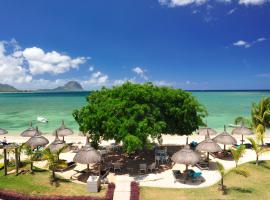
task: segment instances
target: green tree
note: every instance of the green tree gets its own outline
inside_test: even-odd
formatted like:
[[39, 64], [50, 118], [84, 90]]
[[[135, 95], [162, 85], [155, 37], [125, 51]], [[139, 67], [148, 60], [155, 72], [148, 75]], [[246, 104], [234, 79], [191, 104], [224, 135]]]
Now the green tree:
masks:
[[226, 172], [226, 171], [223, 165], [219, 162], [217, 162], [217, 168], [221, 176], [220, 185], [220, 189], [225, 193], [226, 190], [226, 186], [224, 184], [224, 178], [227, 173], [233, 173], [244, 176], [244, 177], [248, 177], [249, 175], [248, 171], [244, 170], [245, 169], [234, 168]]
[[259, 163], [259, 156], [264, 153], [269, 152], [270, 152], [270, 148], [266, 148], [261, 146], [252, 138], [247, 138], [250, 142], [252, 146], [252, 149], [255, 151], [256, 155], [256, 165], [260, 164]]
[[231, 152], [237, 168], [238, 164], [238, 163], [240, 159], [243, 155], [245, 152], [245, 146], [241, 144], [241, 145], [236, 148], [237, 149], [231, 148]]
[[242, 125], [249, 128], [252, 128], [253, 125], [251, 120], [247, 118], [243, 117], [240, 116], [240, 117], [235, 118], [234, 124], [235, 123], [237, 125], [241, 125], [242, 127]]
[[62, 148], [55, 152], [50, 152], [52, 151], [48, 148], [47, 148], [42, 151], [43, 159], [46, 160], [47, 160], [47, 165], [50, 171], [51, 170], [52, 172], [52, 182], [54, 182], [56, 181], [56, 177], [55, 172], [58, 168], [63, 168], [67, 166], [66, 161], [64, 160], [59, 159], [59, 155], [65, 151], [68, 146], [67, 146], [62, 147]]
[[80, 109], [74, 111], [73, 115], [83, 133], [89, 133], [92, 145], [96, 146], [101, 139], [108, 140], [113, 139], [117, 142], [123, 142], [124, 149], [129, 153], [145, 148], [149, 143], [148, 138], [154, 139], [159, 137], [163, 134], [171, 134], [186, 135], [190, 134], [203, 124], [203, 119], [207, 114], [205, 108], [189, 93], [185, 91], [168, 87], [159, 87], [155, 86], [151, 83], [139, 84], [135, 84], [128, 82], [121, 86], [117, 86], [112, 88], [102, 88], [101, 90], [92, 92], [87, 98], [88, 104]]
[[270, 97], [267, 98], [263, 97], [259, 102], [258, 104], [254, 103], [253, 103], [251, 112], [253, 125], [257, 135], [257, 137], [261, 142], [262, 145], [264, 145], [264, 141], [265, 133], [267, 128], [270, 128]]
[[28, 158], [28, 162], [30, 162], [30, 169], [32, 173], [34, 172], [33, 169], [33, 162], [38, 160], [39, 159], [41, 155], [41, 151], [39, 150], [33, 150], [29, 145], [25, 144], [23, 145], [22, 146], [21, 151], [23, 151], [23, 152]]

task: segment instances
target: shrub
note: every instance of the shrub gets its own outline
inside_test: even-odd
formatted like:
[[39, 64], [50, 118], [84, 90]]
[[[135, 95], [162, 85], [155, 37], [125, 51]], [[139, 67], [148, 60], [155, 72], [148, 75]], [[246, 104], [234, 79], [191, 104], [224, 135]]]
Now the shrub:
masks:
[[139, 200], [140, 195], [140, 191], [139, 186], [137, 182], [131, 182], [131, 189], [130, 196], [130, 200]]
[[113, 197], [115, 186], [112, 182], [108, 185], [108, 189], [106, 194], [105, 197], [100, 197], [82, 196], [58, 196], [32, 195], [27, 195], [20, 193], [19, 193], [12, 191], [4, 190], [0, 190], [0, 199], [7, 200], [113, 200]]

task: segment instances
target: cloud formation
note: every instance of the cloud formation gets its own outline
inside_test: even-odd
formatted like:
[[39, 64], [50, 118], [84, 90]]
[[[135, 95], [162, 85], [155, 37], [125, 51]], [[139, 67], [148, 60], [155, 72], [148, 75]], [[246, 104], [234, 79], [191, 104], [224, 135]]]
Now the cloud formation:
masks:
[[148, 70], [142, 69], [144, 68], [137, 66], [139, 67], [135, 67], [131, 70], [142, 78], [142, 79], [147, 80], [148, 80], [148, 78], [146, 74], [146, 71]]
[[[59, 79], [53, 81], [42, 79], [35, 79], [34, 76], [46, 73], [57, 74], [65, 73], [71, 69], [78, 68], [82, 64], [86, 62], [88, 58], [84, 57], [71, 58], [70, 56], [53, 51], [46, 53], [42, 48], [33, 47], [22, 49], [14, 38], [10, 41], [0, 41], [0, 82], [3, 83], [22, 86], [32, 86], [31, 88], [42, 84], [47, 87], [55, 85], [60, 84]], [[43, 84], [46, 82], [48, 84]], [[51, 83], [54, 82], [55, 84]]]
[[[211, 0], [159, 0], [159, 2], [161, 5], [165, 5], [169, 7], [176, 7], [180, 6], [181, 7], [190, 5], [194, 5], [199, 6], [205, 4], [209, 2], [211, 2]], [[215, 2], [224, 3], [229, 3], [236, 2], [241, 5], [247, 5], [245, 6], [252, 5], [260, 5], [264, 4], [268, 2], [270, 2], [270, 0], [218, 0]]]
[[61, 54], [55, 51], [47, 52], [46, 54], [43, 49], [36, 47], [30, 47], [32, 48], [27, 48], [21, 52], [26, 61], [28, 62], [30, 71], [32, 75], [48, 73], [57, 74], [63, 73], [69, 71], [70, 69], [74, 69], [78, 68], [78, 66], [85, 63], [87, 59], [88, 58], [82, 57], [78, 57], [73, 59], [69, 56], [67, 55]]
[[254, 45], [258, 43], [260, 43], [267, 40], [266, 38], [262, 37], [260, 38], [259, 38], [253, 41], [249, 42], [243, 40], [239, 40], [233, 43], [233, 46], [240, 47], [249, 48]]

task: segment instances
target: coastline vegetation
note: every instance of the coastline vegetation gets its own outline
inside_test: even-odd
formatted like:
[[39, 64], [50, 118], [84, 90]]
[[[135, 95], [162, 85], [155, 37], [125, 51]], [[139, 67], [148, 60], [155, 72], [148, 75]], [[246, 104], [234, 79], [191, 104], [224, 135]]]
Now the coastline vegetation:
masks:
[[88, 104], [80, 109], [74, 111], [73, 115], [83, 133], [90, 133], [90, 138], [94, 147], [97, 147], [100, 141], [113, 139], [118, 143], [122, 142], [125, 150], [129, 153], [133, 153], [137, 150], [141, 150], [149, 145], [149, 137], [153, 139], [160, 138], [162, 134], [190, 135], [194, 131], [204, 124], [203, 119], [207, 114], [206, 109], [189, 93], [180, 89], [175, 89], [168, 87], [161, 87], [155, 86], [151, 83], [139, 84], [135, 84], [129, 82], [112, 88], [103, 88], [100, 90], [92, 92], [87, 99]]

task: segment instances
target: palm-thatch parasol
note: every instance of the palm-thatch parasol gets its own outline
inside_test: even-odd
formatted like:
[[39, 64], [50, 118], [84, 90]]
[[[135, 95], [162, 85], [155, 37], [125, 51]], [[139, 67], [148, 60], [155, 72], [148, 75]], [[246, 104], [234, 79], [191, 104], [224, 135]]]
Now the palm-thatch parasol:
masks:
[[61, 126], [54, 132], [54, 135], [56, 131], [58, 132], [58, 136], [61, 137], [63, 137], [63, 141], [64, 141], [64, 137], [70, 135], [74, 134], [73, 133], [73, 131], [69, 128], [66, 127], [64, 123], [64, 120], [62, 120], [62, 122]]
[[188, 169], [188, 165], [194, 165], [199, 162], [201, 158], [199, 153], [195, 151], [191, 150], [189, 145], [186, 145], [184, 148], [177, 152], [173, 154], [172, 158], [173, 162], [178, 164], [182, 164], [186, 165], [186, 170]]
[[63, 141], [59, 139], [57, 131], [56, 130], [55, 140], [50, 144], [48, 148], [49, 148], [51, 152], [56, 152], [62, 148], [66, 146], [66, 143]]
[[33, 148], [37, 148], [38, 147], [47, 145], [49, 143], [48, 139], [43, 136], [42, 136], [38, 133], [39, 131], [38, 132], [38, 127], [36, 127], [36, 134], [29, 139], [26, 143], [28, 145]]
[[201, 142], [197, 145], [196, 150], [201, 151], [207, 152], [207, 161], [209, 161], [209, 153], [219, 152], [222, 151], [221, 147], [209, 137], [209, 133], [208, 136], [207, 134], [205, 140]]
[[221, 133], [214, 138], [213, 137], [213, 141], [215, 141], [215, 142], [220, 144], [224, 144], [224, 152], [226, 149], [226, 145], [233, 145], [237, 144], [237, 140], [227, 132], [226, 131], [226, 126], [224, 126], [224, 132]]
[[8, 131], [4, 129], [0, 128], [0, 135], [3, 135], [8, 133]]
[[238, 127], [232, 130], [232, 134], [241, 135], [242, 135], [242, 138], [241, 141], [243, 145], [244, 139], [243, 135], [250, 135], [255, 134], [248, 128], [243, 126], [243, 125], [240, 127]]
[[201, 129], [200, 127], [197, 133], [199, 135], [205, 136], [208, 135], [216, 135], [217, 133], [214, 129], [207, 127], [202, 127]]
[[101, 161], [101, 156], [100, 152], [99, 152], [92, 147], [90, 146], [88, 136], [86, 142], [85, 146], [82, 147], [74, 157], [73, 161], [82, 164], [86, 164], [87, 166], [87, 170], [89, 170], [89, 164], [92, 164], [97, 163]]
[[30, 122], [29, 127], [29, 128], [24, 131], [20, 134], [22, 137], [32, 137], [37, 134], [39, 135], [43, 134], [39, 131], [37, 133], [37, 131], [34, 127], [33, 129], [32, 122]]

